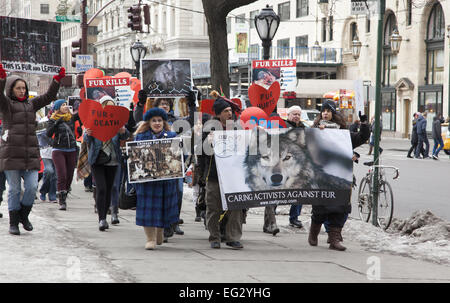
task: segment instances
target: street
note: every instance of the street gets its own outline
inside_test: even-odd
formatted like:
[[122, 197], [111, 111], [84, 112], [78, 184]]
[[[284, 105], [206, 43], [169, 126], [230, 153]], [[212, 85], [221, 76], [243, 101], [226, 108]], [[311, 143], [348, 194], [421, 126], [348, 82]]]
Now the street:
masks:
[[[380, 145], [384, 150], [381, 156], [380, 164], [385, 165], [398, 167], [400, 172], [400, 179], [392, 180], [392, 173], [387, 175], [387, 180], [391, 184], [394, 194], [394, 217], [403, 219], [410, 216], [414, 211], [421, 210], [429, 210], [437, 216], [447, 221], [450, 221], [450, 208], [448, 204], [450, 194], [449, 179], [450, 158], [442, 150], [439, 155], [439, 160], [406, 158], [410, 145], [410, 141], [406, 139], [389, 138], [385, 137], [380, 141]], [[370, 147], [366, 144], [356, 149], [361, 156], [359, 163], [353, 166], [358, 186], [361, 179], [368, 171], [368, 167], [361, 163], [373, 160], [373, 154], [370, 156], [366, 155]], [[358, 218], [356, 203], [358, 188], [352, 192], [352, 212], [351, 216]], [[432, 139], [430, 139], [430, 155], [433, 147]]]

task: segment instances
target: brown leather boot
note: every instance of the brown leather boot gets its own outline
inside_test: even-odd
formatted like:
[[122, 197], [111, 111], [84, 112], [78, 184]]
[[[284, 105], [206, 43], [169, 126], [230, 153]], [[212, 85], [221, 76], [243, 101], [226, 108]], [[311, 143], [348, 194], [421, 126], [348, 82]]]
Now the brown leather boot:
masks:
[[318, 235], [319, 235], [322, 224], [315, 224], [315, 223], [311, 221], [311, 225], [309, 234], [308, 241], [311, 246], [317, 246], [318, 244]]
[[[342, 234], [340, 232], [339, 237], [338, 241], [339, 240], [341, 242], [343, 242]], [[327, 244], [330, 244], [330, 237], [328, 233]]]
[[330, 244], [329, 249], [338, 250], [338, 251], [342, 251], [346, 250], [346, 247], [342, 246], [339, 240], [342, 237], [340, 236], [342, 228], [336, 227], [330, 227], [329, 232]]

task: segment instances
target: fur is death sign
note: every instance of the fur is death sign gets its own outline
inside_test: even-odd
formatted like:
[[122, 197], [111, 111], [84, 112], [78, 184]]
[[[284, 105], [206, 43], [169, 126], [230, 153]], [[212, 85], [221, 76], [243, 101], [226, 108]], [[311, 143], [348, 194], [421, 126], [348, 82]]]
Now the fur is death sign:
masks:
[[274, 205], [303, 204], [334, 206], [346, 205], [350, 202], [351, 194], [351, 186], [353, 178], [352, 147], [348, 130], [329, 129], [325, 130], [315, 129], [275, 129], [267, 130], [255, 128], [251, 130], [223, 131], [214, 131], [214, 152], [222, 199], [222, 208], [231, 210]]

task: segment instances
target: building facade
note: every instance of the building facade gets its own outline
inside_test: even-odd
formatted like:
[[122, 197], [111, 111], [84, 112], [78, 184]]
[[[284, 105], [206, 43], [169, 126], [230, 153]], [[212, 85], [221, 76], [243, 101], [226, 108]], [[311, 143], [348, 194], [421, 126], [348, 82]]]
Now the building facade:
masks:
[[[272, 44], [271, 58], [288, 58], [297, 59], [297, 75], [298, 81], [295, 101], [302, 106], [310, 106], [319, 105], [321, 95], [331, 90], [340, 89], [353, 89], [352, 84], [356, 80], [366, 82], [368, 92], [365, 97], [368, 102], [367, 113], [374, 115], [374, 90], [376, 75], [377, 35], [378, 15], [375, 7], [371, 7], [369, 14], [359, 15], [352, 15], [350, 1], [322, 0], [318, 1], [298, 0], [270, 2], [275, 12], [281, 17], [281, 22]], [[449, 64], [450, 7], [445, 0], [424, 1], [408, 0], [403, 1], [387, 0], [383, 28], [382, 103], [382, 119], [383, 135], [406, 137], [410, 133], [413, 113], [417, 111], [427, 111], [428, 126], [431, 130], [432, 119], [437, 114], [449, 115], [450, 90], [449, 92], [450, 70]], [[229, 27], [228, 42], [231, 49], [235, 44], [236, 24], [247, 22], [249, 27], [247, 59], [261, 59], [261, 41], [252, 23], [255, 15], [267, 4], [263, 1], [257, 1], [249, 5], [234, 10], [229, 16]], [[396, 28], [403, 39], [398, 54], [393, 54], [388, 41]], [[249, 66], [244, 56], [237, 59], [232, 48], [230, 52], [232, 77], [233, 71], [238, 71], [240, 65]], [[358, 59], [353, 59], [351, 42], [356, 39], [360, 40], [363, 45]], [[281, 100], [282, 106], [294, 104], [289, 100]], [[321, 50], [317, 51], [317, 44]]]

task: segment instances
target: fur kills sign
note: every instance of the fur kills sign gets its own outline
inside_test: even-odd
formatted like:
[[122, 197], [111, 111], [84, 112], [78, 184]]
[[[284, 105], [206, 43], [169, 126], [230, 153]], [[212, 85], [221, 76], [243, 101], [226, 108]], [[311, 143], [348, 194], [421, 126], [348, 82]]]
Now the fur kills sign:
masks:
[[86, 97], [88, 99], [99, 101], [102, 97], [106, 95], [111, 97], [115, 102], [117, 106], [123, 106], [129, 109], [134, 97], [135, 92], [130, 88], [131, 83], [129, 77], [114, 77], [106, 76], [108, 77], [96, 78], [89, 78], [85, 79]]
[[102, 141], [106, 141], [114, 137], [118, 133], [119, 129], [127, 123], [129, 118], [129, 110], [121, 106], [108, 105], [104, 107], [99, 103], [89, 99], [85, 99], [81, 104], [78, 112], [83, 125], [93, 131], [92, 136]]
[[329, 129], [323, 130], [310, 128], [306, 129], [276, 129], [266, 130], [255, 128], [251, 130], [220, 131], [214, 132], [214, 151], [217, 170], [222, 197], [222, 208], [231, 210], [274, 205], [301, 204], [336, 206], [350, 203], [353, 176], [352, 147], [348, 130]]
[[283, 60], [252, 60], [252, 83], [259, 85], [267, 89], [276, 81], [280, 84], [281, 92], [296, 91], [297, 80], [296, 73], [296, 59], [287, 59]]

